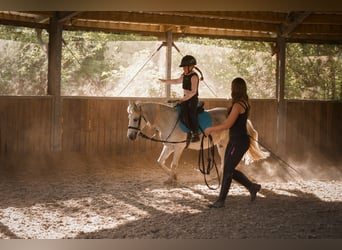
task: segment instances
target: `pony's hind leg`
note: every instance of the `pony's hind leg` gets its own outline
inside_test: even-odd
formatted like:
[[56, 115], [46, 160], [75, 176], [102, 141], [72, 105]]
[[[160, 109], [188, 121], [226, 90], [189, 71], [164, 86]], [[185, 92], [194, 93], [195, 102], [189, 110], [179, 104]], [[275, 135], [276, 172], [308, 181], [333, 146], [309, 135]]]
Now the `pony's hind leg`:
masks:
[[217, 150], [220, 157], [221, 165], [220, 163], [219, 170], [219, 174], [221, 180], [223, 175], [224, 159], [226, 146], [223, 144], [219, 144], [221, 143], [217, 144]]
[[170, 144], [164, 144], [162, 151], [157, 161], [158, 165], [168, 174], [169, 178], [167, 182], [176, 178], [174, 173], [171, 169], [167, 167], [165, 163], [168, 158], [174, 151], [174, 146]]

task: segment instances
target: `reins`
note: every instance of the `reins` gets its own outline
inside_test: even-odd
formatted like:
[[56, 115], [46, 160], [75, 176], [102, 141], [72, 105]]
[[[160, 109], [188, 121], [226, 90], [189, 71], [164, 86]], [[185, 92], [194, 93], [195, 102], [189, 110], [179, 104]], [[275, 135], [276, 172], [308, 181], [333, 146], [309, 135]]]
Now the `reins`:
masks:
[[[212, 190], [216, 190], [220, 185], [220, 178], [219, 173], [215, 159], [215, 149], [212, 137], [211, 135], [208, 135], [208, 150], [207, 161], [207, 165], [205, 165], [204, 158], [204, 146], [203, 148], [205, 134], [202, 136], [200, 150], [198, 160], [198, 166], [200, 171], [203, 175], [204, 176], [204, 180], [208, 188]], [[216, 188], [212, 188], [208, 183], [206, 176], [206, 175], [210, 175], [210, 172], [214, 167], [217, 175], [218, 182], [218, 186]]]
[[[204, 139], [205, 135], [203, 135], [201, 141], [198, 160], [198, 165], [199, 171], [203, 174], [205, 183], [209, 189], [214, 190], [218, 189], [220, 186], [220, 177], [217, 165], [215, 159], [215, 149], [213, 141], [213, 140], [210, 134], [208, 137], [208, 150], [207, 161], [207, 165], [205, 165], [204, 148]], [[133, 127], [129, 127], [132, 129], [136, 129], [140, 131], [139, 134], [142, 138], [151, 140], [152, 141], [166, 143], [180, 143], [189, 142], [190, 138], [182, 141], [172, 141], [155, 139], [155, 138], [148, 136], [142, 132], [138, 129]], [[216, 188], [211, 187], [208, 183], [207, 178], [206, 176], [211, 174], [210, 173], [214, 167], [217, 175], [218, 184]]]
[[142, 138], [148, 139], [152, 141], [164, 143], [176, 144], [179, 143], [189, 142], [189, 139], [188, 139], [181, 141], [176, 141], [162, 140], [156, 139], [152, 137], [148, 136], [142, 132], [140, 130], [139, 135], [139, 136], [144, 137]]
[[140, 128], [141, 118], [143, 117], [145, 119], [140, 113], [139, 121], [138, 126], [139, 127], [128, 126], [128, 129], [133, 129], [139, 131], [138, 135], [144, 138], [144, 139], [148, 139], [152, 141], [164, 143], [168, 143], [175, 144], [179, 143], [190, 142], [190, 139], [188, 139], [180, 141], [169, 141], [168, 139], [171, 135], [176, 127], [177, 124], [179, 120], [179, 117], [177, 120], [173, 128], [170, 133], [167, 137], [166, 140], [160, 140], [149, 136], [143, 133]]

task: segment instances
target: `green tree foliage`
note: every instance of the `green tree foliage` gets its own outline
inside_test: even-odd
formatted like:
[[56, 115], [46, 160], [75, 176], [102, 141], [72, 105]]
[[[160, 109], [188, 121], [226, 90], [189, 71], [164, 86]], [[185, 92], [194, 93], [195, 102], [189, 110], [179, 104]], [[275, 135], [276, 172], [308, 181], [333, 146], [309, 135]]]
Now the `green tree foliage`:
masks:
[[[117, 88], [115, 80], [116, 76], [121, 74], [121, 72], [129, 65], [125, 65], [128, 60], [124, 58], [115, 56], [123, 49], [120, 45], [109, 46], [118, 41], [143, 41], [146, 37], [120, 34], [114, 34], [98, 32], [66, 32], [63, 33], [64, 44], [63, 48], [62, 67], [62, 94], [67, 95], [94, 95], [105, 96], [113, 93], [113, 89]], [[130, 58], [132, 51], [128, 51], [126, 57]]]
[[38, 41], [36, 31], [32, 29], [19, 28], [8, 26], [0, 26], [0, 93], [3, 95], [45, 95], [47, 87], [47, 56], [46, 51], [44, 51]]
[[236, 77], [243, 77], [249, 85], [249, 95], [253, 98], [275, 98], [275, 56], [272, 56], [271, 45], [270, 43], [262, 42], [252, 42], [236, 40], [216, 39], [201, 38], [197, 39], [191, 38], [186, 38], [185, 41], [192, 46], [196, 43], [200, 45], [197, 53], [198, 61], [203, 64], [203, 71], [205, 71], [209, 77], [211, 82], [217, 93], [221, 93], [219, 97], [230, 97], [230, 82]]
[[285, 97], [291, 99], [310, 99], [333, 100], [342, 100], [342, 45], [301, 44], [297, 43], [292, 44], [288, 44], [286, 56], [286, 76]]
[[[124, 96], [161, 97], [165, 96], [165, 86], [157, 78], [166, 78], [166, 47], [155, 37], [127, 34], [119, 34], [98, 32], [64, 31], [63, 36], [61, 89], [62, 95], [85, 96]], [[234, 77], [243, 77], [249, 85], [249, 92], [250, 98], [276, 98], [276, 57], [272, 53], [272, 43], [221, 39], [214, 39], [199, 37], [183, 37], [176, 41], [172, 53], [172, 59], [171, 78], [178, 77], [182, 72], [179, 63], [183, 55], [190, 54], [196, 57], [199, 67], [204, 75], [204, 81], [200, 83], [200, 98], [218, 97], [223, 98], [230, 98], [230, 84]], [[0, 26], [0, 95], [45, 95], [47, 87], [47, 53], [48, 35], [46, 31], [8, 26]], [[287, 44], [286, 75], [286, 98], [303, 99], [316, 99], [341, 100], [342, 93], [341, 86], [342, 76], [341, 45]], [[182, 93], [181, 85], [171, 85], [171, 97], [179, 97]]]

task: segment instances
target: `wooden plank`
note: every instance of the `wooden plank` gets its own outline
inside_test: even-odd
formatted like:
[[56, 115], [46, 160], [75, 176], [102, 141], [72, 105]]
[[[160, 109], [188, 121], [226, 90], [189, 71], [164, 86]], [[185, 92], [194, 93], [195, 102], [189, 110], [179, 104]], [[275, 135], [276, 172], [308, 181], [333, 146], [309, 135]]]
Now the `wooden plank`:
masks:
[[[126, 137], [128, 121], [127, 112], [128, 99], [119, 98], [102, 98], [64, 97], [63, 102], [63, 152], [103, 153], [116, 155], [121, 154], [133, 154], [137, 152], [154, 152], [162, 149], [162, 144], [138, 137], [135, 141], [131, 141]], [[279, 155], [285, 158], [302, 159], [304, 150], [320, 152], [327, 157], [331, 155], [338, 157], [342, 152], [342, 125], [342, 102], [310, 101], [292, 101], [286, 100], [286, 110], [285, 139], [281, 142], [285, 149], [284, 155]], [[0, 97], [0, 154], [31, 152], [50, 152], [50, 141], [52, 97]], [[260, 141], [277, 154], [275, 136], [276, 138], [277, 100], [251, 100], [252, 107], [250, 117], [258, 132]], [[206, 109], [217, 107], [226, 107], [230, 106], [230, 101], [223, 99], [204, 99]], [[158, 100], [164, 103], [164, 98]]]
[[50, 137], [51, 119], [50, 121], [51, 113], [51, 98], [42, 98], [22, 97], [18, 98], [12, 97], [1, 97], [0, 106], [0, 115], [1, 119], [0, 124], [0, 153], [3, 154], [21, 152], [46, 152], [50, 151]]

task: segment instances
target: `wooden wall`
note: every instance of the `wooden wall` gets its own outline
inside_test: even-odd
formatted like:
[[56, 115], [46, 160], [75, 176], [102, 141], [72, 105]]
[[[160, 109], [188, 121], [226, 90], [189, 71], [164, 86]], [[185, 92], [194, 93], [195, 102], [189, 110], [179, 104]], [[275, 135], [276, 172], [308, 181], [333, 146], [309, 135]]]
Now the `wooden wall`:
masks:
[[317, 154], [321, 154], [330, 157], [342, 159], [342, 102], [305, 101], [288, 101], [286, 109], [286, 136], [284, 153], [298, 159], [305, 156], [304, 152], [311, 151]]
[[[250, 117], [259, 134], [259, 141], [274, 152], [291, 157], [299, 156], [303, 150], [311, 149], [326, 155], [334, 157], [342, 155], [342, 102], [306, 101], [286, 101], [286, 129], [284, 138], [279, 138], [277, 131], [277, 100], [251, 100], [252, 108]], [[62, 152], [71, 152], [100, 153], [122, 154], [133, 153], [137, 151], [147, 151], [161, 147], [161, 144], [138, 137], [137, 141], [129, 141], [126, 136], [128, 120], [126, 111], [129, 99], [125, 98], [102, 98], [62, 97], [63, 130], [62, 143]], [[52, 97], [0, 97], [0, 154], [30, 152], [44, 153], [51, 151], [51, 133]], [[221, 99], [217, 100], [205, 99], [205, 108], [211, 108], [219, 106], [225, 106], [229, 104], [227, 100]], [[152, 99], [154, 101], [165, 101], [162, 99]], [[142, 98], [138, 100], [152, 100]]]
[[38, 152], [46, 152], [50, 150], [51, 136], [51, 99], [50, 97], [0, 97], [0, 154], [15, 153]]
[[[126, 110], [130, 99], [92, 98], [63, 98], [63, 151], [76, 151], [91, 153], [95, 152], [132, 153], [136, 151], [146, 151], [153, 150], [157, 147], [162, 148], [161, 144], [138, 137], [135, 141], [130, 141], [127, 137], [128, 115]], [[215, 101], [205, 104], [206, 108], [214, 107], [217, 105], [225, 105], [225, 101]], [[147, 99], [141, 98], [130, 100], [155, 101], [164, 102], [164, 99]]]

